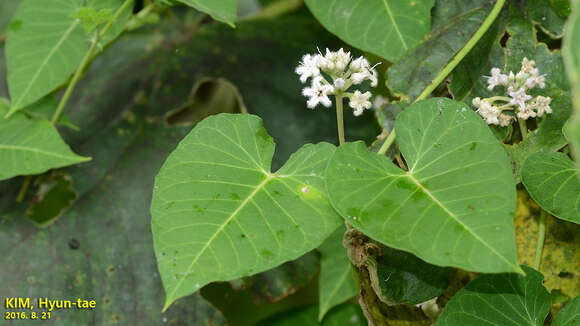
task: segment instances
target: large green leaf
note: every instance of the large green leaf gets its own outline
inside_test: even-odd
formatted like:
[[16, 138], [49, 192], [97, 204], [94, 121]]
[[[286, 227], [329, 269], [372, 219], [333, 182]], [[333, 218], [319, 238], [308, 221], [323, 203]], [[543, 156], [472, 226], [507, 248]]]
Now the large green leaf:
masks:
[[355, 296], [358, 291], [358, 283], [351, 263], [347, 255], [346, 250], [342, 244], [343, 236], [346, 230], [343, 226], [336, 230], [319, 248], [322, 256], [321, 261], [319, 281], [319, 308], [318, 319], [322, 320], [326, 313], [332, 308]]
[[566, 19], [551, 0], [529, 0], [525, 2], [525, 10], [526, 14], [531, 21], [539, 26], [547, 34], [554, 38], [560, 38], [563, 36], [565, 28], [564, 27]]
[[[79, 65], [88, 49], [88, 37], [83, 29], [81, 21], [72, 17], [77, 9], [81, 7], [83, 2], [76, 0], [52, 0], [49, 7], [43, 1], [29, 0], [23, 0], [18, 8], [12, 21], [13, 27], [7, 32], [6, 57], [8, 69], [8, 81], [12, 103], [10, 114], [36, 101], [66, 81]], [[89, 0], [86, 5], [98, 9], [110, 9], [113, 13], [122, 4], [122, 0]], [[108, 41], [120, 33], [128, 17], [130, 10], [126, 10], [124, 14], [113, 24], [104, 41]]]
[[367, 235], [389, 246], [411, 252], [427, 262], [437, 265], [458, 267], [472, 271], [487, 272], [522, 272], [517, 263], [513, 226], [513, 217], [515, 213], [515, 186], [507, 156], [500, 145], [479, 116], [463, 104], [452, 100], [435, 98], [418, 102], [400, 114], [396, 122], [397, 143], [409, 167], [408, 171], [401, 170], [386, 157], [367, 151], [363, 143], [348, 143], [337, 150], [329, 163], [327, 174], [327, 186], [332, 204], [347, 221]]
[[553, 326], [576, 326], [580, 325], [580, 297], [576, 297], [568, 302], [564, 308], [558, 313], [552, 325]]
[[564, 220], [580, 224], [580, 170], [576, 168], [573, 162], [564, 153], [533, 153], [524, 162], [521, 173], [522, 182], [534, 200], [545, 210], [555, 216]]
[[498, 326], [540, 326], [544, 324], [544, 320], [549, 312], [551, 303], [550, 295], [542, 285], [543, 275], [535, 270], [523, 265], [526, 276], [510, 274], [484, 275], [474, 280], [452, 297], [439, 318], [436, 326], [454, 326], [458, 325], [483, 326], [493, 325]]
[[192, 7], [202, 12], [209, 14], [214, 19], [228, 24], [233, 27], [237, 16], [236, 5], [236, 0], [221, 0], [217, 1], [213, 0], [176, 0], [182, 3]]
[[368, 51], [385, 58], [392, 62], [398, 61], [407, 51], [423, 40], [424, 36], [430, 31], [430, 10], [435, 0], [418, 0], [414, 1], [396, 0], [306, 0], [306, 4], [317, 19], [330, 31], [346, 42], [365, 51]]
[[[6, 119], [0, 118], [0, 158], [0, 180], [8, 179], [20, 175], [39, 174], [51, 169], [88, 161], [91, 159], [74, 154], [61, 138], [54, 126], [48, 121], [40, 119], [31, 119], [22, 114], [18, 114]], [[0, 117], [8, 112], [9, 104], [5, 99], [0, 98]]]
[[388, 69], [387, 73], [388, 86], [396, 94], [414, 100], [433, 80], [455, 55], [467, 42], [480, 26], [491, 10], [495, 1], [485, 0], [438, 0], [433, 10], [432, 27], [431, 32], [425, 41], [414, 48], [399, 62]]
[[166, 308], [177, 299], [194, 292], [207, 283], [228, 280], [261, 272], [298, 257], [316, 247], [340, 225], [340, 220], [328, 202], [322, 177], [328, 158], [334, 151], [334, 146], [327, 143], [302, 146], [281, 169], [272, 174], [270, 166], [275, 145], [257, 116], [222, 114], [206, 119], [197, 125], [168, 158], [157, 177], [151, 206], [152, 228], [160, 273], [167, 293]]
[[566, 26], [567, 32], [564, 38], [562, 52], [565, 62], [567, 75], [573, 88], [572, 90], [573, 94], [572, 97], [575, 110], [569, 126], [569, 134], [571, 146], [577, 161], [577, 166], [580, 166], [580, 135], [580, 3], [574, 0], [572, 13], [569, 18]]

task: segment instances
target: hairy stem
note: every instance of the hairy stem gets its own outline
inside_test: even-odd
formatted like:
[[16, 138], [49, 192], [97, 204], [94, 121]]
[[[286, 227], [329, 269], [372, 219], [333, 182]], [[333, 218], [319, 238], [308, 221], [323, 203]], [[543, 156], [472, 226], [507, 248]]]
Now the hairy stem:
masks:
[[536, 252], [534, 266], [535, 270], [539, 270], [541, 263], [542, 256], [545, 238], [546, 216], [546, 212], [542, 209], [541, 208], [540, 220], [539, 218], [538, 227], [538, 234]]
[[343, 113], [343, 96], [341, 95], [336, 95], [336, 107], [337, 125], [338, 131], [339, 145], [343, 145], [345, 142], [344, 130]]
[[126, 0], [120, 8], [115, 13], [112, 19], [105, 25], [101, 31], [97, 31], [91, 45], [69, 83], [65, 92], [59, 103], [55, 112], [51, 120], [52, 124], [55, 126], [73, 91], [92, 58], [95, 50], [98, 44], [99, 40], [103, 38], [112, 25], [118, 18], [133, 2], [133, 0]]

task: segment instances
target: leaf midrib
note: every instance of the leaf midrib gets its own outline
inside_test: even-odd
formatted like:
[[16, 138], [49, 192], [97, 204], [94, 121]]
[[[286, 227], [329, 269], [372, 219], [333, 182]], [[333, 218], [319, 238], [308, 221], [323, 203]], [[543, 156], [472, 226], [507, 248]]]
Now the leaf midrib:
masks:
[[515, 265], [498, 252], [485, 241], [481, 238], [475, 233], [465, 224], [450, 210], [438, 199], [431, 193], [429, 189], [425, 188], [411, 173], [407, 172], [406, 174], [408, 178], [430, 198], [451, 217], [466, 230], [477, 240], [480, 242], [498, 257], [509, 265], [515, 266], [515, 271], [519, 273], [524, 273], [518, 265]]
[[33, 76], [30, 80], [25, 89], [21, 94], [12, 107], [9, 113], [10, 114], [14, 112], [20, 108], [20, 104], [25, 97], [30, 91], [33, 85], [36, 81], [41, 73], [45, 68], [49, 61], [56, 53], [63, 43], [70, 35], [76, 28], [80, 21], [79, 19], [75, 19], [73, 22], [50, 51], [41, 64]]
[[75, 156], [71, 156], [63, 155], [53, 152], [46, 151], [31, 147], [12, 145], [6, 145], [0, 144], [0, 150], [13, 150], [24, 151], [28, 152], [44, 154], [44, 155], [56, 157], [64, 159], [79, 160], [85, 161], [90, 159], [88, 158], [81, 157]]
[[[192, 262], [188, 267], [186, 271], [183, 275], [186, 275], [190, 273], [192, 269], [199, 259], [209, 247], [214, 240], [223, 230], [234, 217], [249, 203], [256, 194], [266, 186], [268, 182], [277, 176], [274, 174], [268, 174], [264, 180], [259, 184], [256, 187], [240, 204], [232, 213], [216, 230], [200, 250], [197, 255], [193, 258]], [[178, 290], [185, 279], [185, 276], [182, 276], [171, 292], [167, 297], [165, 306], [163, 310], [164, 311], [169, 307], [169, 303], [175, 295], [176, 291]]]
[[398, 27], [391, 10], [387, 3], [387, 0], [383, 0], [384, 5], [387, 13], [389, 17], [393, 23], [393, 26], [397, 34], [398, 35], [405, 50], [405, 51], [408, 50], [408, 46], [404, 40], [404, 39]]

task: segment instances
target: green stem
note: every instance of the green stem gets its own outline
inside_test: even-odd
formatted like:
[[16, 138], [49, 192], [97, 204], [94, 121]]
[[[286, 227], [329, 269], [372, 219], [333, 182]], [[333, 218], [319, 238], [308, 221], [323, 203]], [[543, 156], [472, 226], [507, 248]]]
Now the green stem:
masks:
[[433, 81], [418, 97], [415, 101], [416, 102], [427, 97], [452, 71], [469, 52], [489, 28], [500, 12], [506, 0], [497, 0], [497, 1], [492, 10], [480, 27], [466, 44], [456, 55], [443, 69], [436, 77]]
[[542, 208], [541, 211], [538, 227], [538, 233], [536, 253], [534, 267], [537, 270], [539, 270], [541, 263], [542, 255], [544, 244], [545, 237], [546, 217], [546, 213]]
[[378, 154], [383, 155], [385, 154], [388, 149], [394, 141], [395, 137], [395, 129], [393, 129], [381, 147], [378, 152]]
[[336, 95], [336, 105], [337, 125], [338, 131], [339, 145], [343, 145], [345, 142], [344, 130], [343, 113], [343, 96], [341, 95]]
[[56, 125], [61, 114], [69, 99], [71, 94], [86, 68], [91, 61], [94, 52], [100, 39], [103, 39], [109, 29], [118, 18], [133, 2], [133, 0], [126, 0], [120, 8], [116, 12], [113, 17], [103, 28], [100, 32], [96, 31], [94, 39], [85, 56], [76, 70], [63, 96], [60, 101], [54, 114], [51, 120], [52, 124]]
[[26, 194], [30, 184], [32, 177], [31, 175], [27, 175], [25, 179], [18, 194], [17, 198], [17, 202], [20, 203], [22, 202]]
[[518, 120], [517, 118], [519, 126], [522, 136], [522, 140], [524, 140], [527, 136], [527, 127], [526, 120], [518, 118]]

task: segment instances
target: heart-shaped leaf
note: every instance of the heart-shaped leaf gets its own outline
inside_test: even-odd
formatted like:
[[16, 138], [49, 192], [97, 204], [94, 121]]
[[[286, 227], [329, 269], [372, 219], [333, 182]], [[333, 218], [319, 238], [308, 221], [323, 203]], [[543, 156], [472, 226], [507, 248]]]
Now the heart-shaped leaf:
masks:
[[552, 326], [575, 326], [580, 325], [580, 297], [576, 297], [568, 302], [564, 308], [557, 314]]
[[514, 235], [513, 217], [515, 213], [515, 186], [507, 155], [481, 118], [464, 104], [447, 99], [430, 99], [416, 103], [400, 114], [395, 125], [398, 144], [409, 167], [408, 171], [402, 170], [393, 164], [389, 158], [368, 151], [362, 142], [348, 143], [338, 149], [332, 157], [327, 170], [327, 187], [332, 204], [346, 220], [368, 236], [389, 246], [411, 252], [427, 262], [438, 265], [459, 267], [470, 271], [487, 272], [521, 272], [517, 259]]
[[392, 62], [396, 62], [412, 47], [421, 42], [430, 29], [430, 10], [435, 0], [418, 0], [414, 1], [400, 0], [306, 0], [306, 4], [317, 19], [321, 22], [323, 26], [346, 42], [363, 50], [368, 51], [385, 58]]
[[346, 230], [343, 226], [334, 232], [319, 248], [322, 256], [321, 261], [319, 281], [319, 308], [318, 319], [322, 320], [326, 313], [332, 308], [355, 296], [358, 291], [358, 277], [354, 272], [350, 261], [347, 255], [346, 250], [342, 244], [343, 240], [343, 236]]
[[8, 112], [8, 102], [0, 97], [0, 157], [0, 180], [8, 179], [20, 175], [39, 174], [51, 169], [89, 161], [90, 158], [77, 155], [71, 151], [67, 144], [63, 141], [54, 126], [48, 121], [40, 119], [31, 119], [20, 113], [6, 119], [1, 118]]
[[275, 144], [263, 128], [261, 119], [251, 115], [220, 114], [206, 119], [197, 125], [168, 158], [157, 176], [151, 207], [155, 251], [166, 294], [166, 308], [175, 300], [196, 291], [209, 282], [229, 280], [257, 273], [274, 267], [286, 261], [294, 259], [315, 248], [339, 226], [341, 221], [328, 202], [322, 177], [328, 159], [336, 148], [330, 144], [306, 145], [293, 154], [283, 167], [275, 173], [269, 172]]
[[542, 326], [551, 306], [550, 295], [542, 285], [543, 275], [530, 267], [523, 266], [526, 276], [511, 274], [484, 275], [474, 280], [452, 297], [437, 322], [437, 326], [454, 326], [458, 325], [481, 326], [495, 325], [500, 326], [520, 326], [524, 325], [537, 326]]
[[564, 220], [580, 224], [580, 171], [568, 157], [567, 155], [558, 152], [556, 153], [535, 153], [530, 155], [525, 161], [522, 168], [521, 175], [522, 181], [532, 198], [546, 211], [555, 216]]

